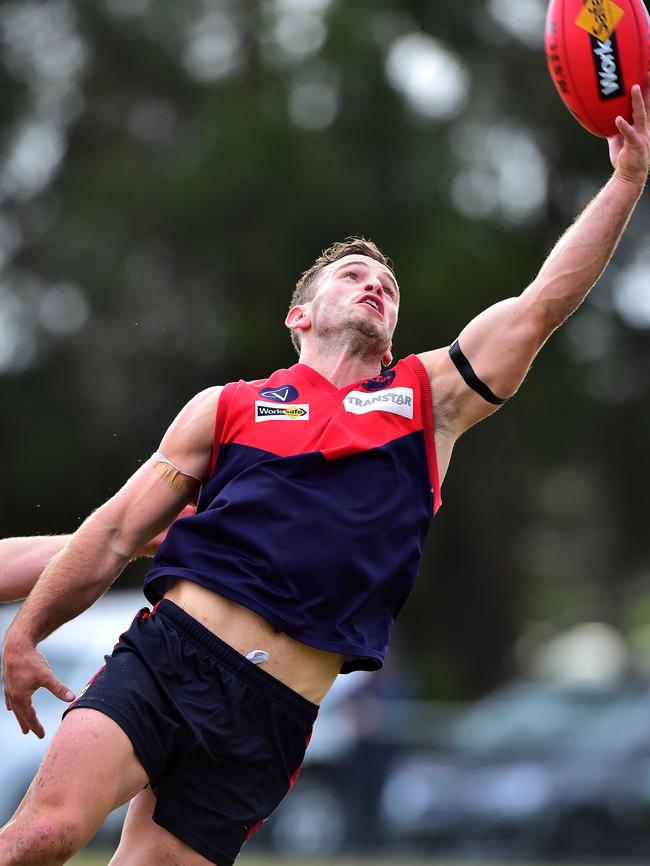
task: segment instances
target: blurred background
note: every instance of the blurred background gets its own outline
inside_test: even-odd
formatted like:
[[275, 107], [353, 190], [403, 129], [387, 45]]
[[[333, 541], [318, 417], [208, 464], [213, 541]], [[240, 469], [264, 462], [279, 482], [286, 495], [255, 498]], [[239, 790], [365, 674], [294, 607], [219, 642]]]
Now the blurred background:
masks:
[[[184, 0], [18, 0], [0, 4], [0, 536], [68, 532], [117, 488], [155, 448], [174, 414], [197, 390], [232, 379], [261, 377], [296, 360], [282, 323], [295, 279], [326, 246], [353, 233], [373, 238], [392, 258], [403, 290], [395, 357], [449, 344], [470, 318], [495, 301], [519, 292], [532, 280], [552, 244], [610, 174], [606, 143], [583, 131], [564, 109], [547, 75], [543, 47], [545, 4], [542, 0]], [[450, 851], [479, 856], [645, 856], [650, 850], [650, 541], [648, 530], [648, 448], [650, 422], [650, 252], [646, 195], [607, 274], [572, 320], [548, 342], [517, 398], [458, 444], [416, 589], [395, 630], [390, 661], [382, 675], [340, 679], [300, 785], [263, 836], [279, 850], [341, 855], [344, 850]], [[120, 577], [119, 588], [135, 590], [144, 575], [140, 562]], [[140, 595], [123, 603], [132, 614]]]

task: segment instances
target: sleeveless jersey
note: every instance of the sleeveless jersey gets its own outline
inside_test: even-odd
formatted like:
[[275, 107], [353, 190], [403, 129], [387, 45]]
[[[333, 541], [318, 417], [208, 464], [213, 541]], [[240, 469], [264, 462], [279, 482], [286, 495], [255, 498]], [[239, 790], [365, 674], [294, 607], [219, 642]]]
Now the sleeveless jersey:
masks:
[[424, 365], [413, 354], [375, 378], [338, 388], [313, 369], [301, 363], [278, 371], [265, 380], [230, 383], [222, 389], [216, 416], [212, 462], [200, 494], [196, 514], [174, 522], [145, 580], [145, 595], [156, 603], [177, 578], [189, 579], [249, 608], [298, 641], [347, 656], [341, 672], [378, 669], [383, 664], [390, 628], [414, 584], [432, 514], [440, 504], [430, 387]]

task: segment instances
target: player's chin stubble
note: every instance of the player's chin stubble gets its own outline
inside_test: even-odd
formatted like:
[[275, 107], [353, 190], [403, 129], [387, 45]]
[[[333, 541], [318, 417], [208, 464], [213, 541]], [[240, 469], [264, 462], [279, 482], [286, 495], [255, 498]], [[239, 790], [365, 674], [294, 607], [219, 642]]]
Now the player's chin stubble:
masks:
[[366, 319], [362, 320], [348, 320], [342, 335], [342, 341], [351, 353], [365, 357], [382, 357], [389, 347], [389, 342], [378, 324]]

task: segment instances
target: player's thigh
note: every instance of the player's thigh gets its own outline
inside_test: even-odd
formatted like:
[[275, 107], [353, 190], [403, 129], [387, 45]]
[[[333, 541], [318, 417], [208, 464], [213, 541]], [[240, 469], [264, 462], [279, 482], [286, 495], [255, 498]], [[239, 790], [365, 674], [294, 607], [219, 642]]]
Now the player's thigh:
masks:
[[110, 811], [128, 800], [147, 783], [147, 775], [136, 755], [130, 740], [119, 725], [101, 712], [87, 708], [80, 708], [72, 711], [64, 718], [45, 755], [34, 780], [16, 814], [14, 822], [24, 827], [34, 820], [48, 816], [53, 821], [67, 822], [81, 837], [90, 838]]
[[199, 854], [186, 844], [155, 823], [152, 816], [156, 805], [156, 798], [149, 786], [136, 795], [130, 803], [118, 848], [108, 866], [150, 866], [154, 863], [158, 866], [206, 866], [211, 862]]

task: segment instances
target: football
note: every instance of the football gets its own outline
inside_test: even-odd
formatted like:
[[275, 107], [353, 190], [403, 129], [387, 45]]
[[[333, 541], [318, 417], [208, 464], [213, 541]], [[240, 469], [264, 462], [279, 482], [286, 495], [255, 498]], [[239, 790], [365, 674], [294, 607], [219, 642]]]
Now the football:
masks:
[[631, 123], [632, 115], [630, 91], [634, 83], [645, 87], [650, 64], [650, 18], [643, 0], [551, 0], [547, 15], [545, 38], [545, 47], [549, 71], [562, 100], [581, 125], [597, 136], [606, 137], [617, 134], [615, 119], [620, 114]]

